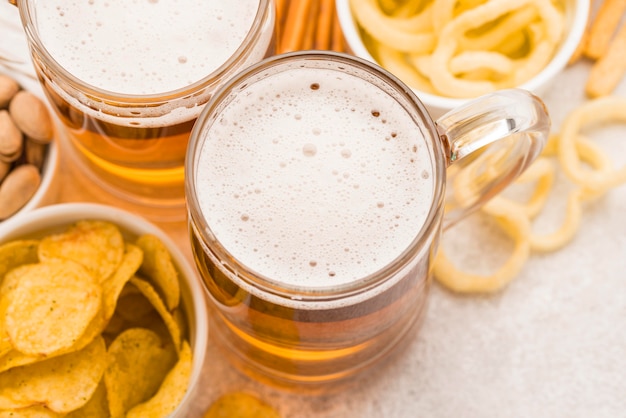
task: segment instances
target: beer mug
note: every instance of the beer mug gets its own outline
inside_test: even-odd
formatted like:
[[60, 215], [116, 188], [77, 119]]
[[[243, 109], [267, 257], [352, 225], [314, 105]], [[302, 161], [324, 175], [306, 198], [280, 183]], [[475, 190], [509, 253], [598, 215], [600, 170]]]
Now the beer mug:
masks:
[[[280, 386], [319, 390], [351, 381], [354, 375], [386, 359], [416, 329], [424, 314], [430, 283], [429, 274], [441, 232], [498, 193], [528, 167], [542, 150], [551, 126], [544, 104], [531, 93], [516, 89], [497, 92], [471, 101], [434, 122], [415, 94], [396, 77], [371, 62], [339, 53], [310, 51], [279, 55], [255, 64], [232, 78], [213, 96], [192, 131], [186, 164], [186, 185], [191, 239], [195, 261], [210, 297], [212, 337], [236, 366], [256, 378]], [[461, 186], [460, 194], [447, 191], [453, 183]]]
[[16, 0], [26, 34], [35, 70], [45, 93], [62, 123], [72, 160], [97, 186], [155, 220], [184, 219], [184, 159], [191, 129], [203, 106], [221, 84], [241, 69], [273, 53], [275, 11], [273, 0], [243, 0], [232, 2], [197, 0], [182, 2], [167, 0], [134, 2], [116, 1]]

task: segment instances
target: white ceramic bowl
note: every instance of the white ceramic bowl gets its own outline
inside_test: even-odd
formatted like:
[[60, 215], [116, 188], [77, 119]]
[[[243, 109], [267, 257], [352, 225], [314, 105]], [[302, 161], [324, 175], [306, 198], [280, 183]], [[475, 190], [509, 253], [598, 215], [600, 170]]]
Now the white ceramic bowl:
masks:
[[[553, 79], [564, 69], [580, 41], [584, 33], [589, 12], [589, 0], [566, 0], [566, 34], [550, 62], [541, 72], [518, 87], [528, 90], [538, 95], [542, 94], [550, 84]], [[365, 46], [352, 13], [349, 0], [336, 0], [337, 15], [348, 46], [353, 54], [378, 64]], [[470, 100], [441, 96], [412, 89], [428, 109], [433, 117], [438, 117], [448, 111], [458, 107]]]
[[190, 333], [189, 337], [193, 358], [192, 370], [188, 390], [183, 400], [177, 409], [171, 416], [178, 417], [187, 417], [200, 379], [208, 343], [208, 322], [205, 292], [196, 271], [172, 239], [158, 227], [139, 216], [123, 210], [105, 205], [86, 203], [66, 203], [52, 205], [33, 210], [20, 216], [13, 217], [0, 224], [0, 244], [27, 236], [34, 237], [61, 230], [78, 220], [91, 219], [110, 221], [118, 226], [128, 240], [147, 233], [155, 235], [166, 245], [179, 272], [181, 295], [181, 302], [188, 320]]

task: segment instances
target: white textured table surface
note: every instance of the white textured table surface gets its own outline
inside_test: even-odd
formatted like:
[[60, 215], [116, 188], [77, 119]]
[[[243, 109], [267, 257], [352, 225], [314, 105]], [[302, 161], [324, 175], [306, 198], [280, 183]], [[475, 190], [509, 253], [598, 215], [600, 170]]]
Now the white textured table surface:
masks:
[[[419, 334], [401, 355], [385, 368], [362, 378], [353, 389], [322, 397], [300, 396], [271, 389], [238, 375], [212, 346], [207, 354], [207, 362], [196, 400], [194, 416], [200, 416], [216, 397], [230, 391], [246, 391], [257, 395], [277, 409], [283, 417], [577, 417], [626, 417], [626, 186], [622, 186], [583, 208], [583, 222], [574, 240], [565, 249], [549, 254], [533, 254], [520, 275], [503, 292], [490, 296], [461, 296], [450, 293], [438, 285], [433, 286], [427, 317]], [[455, 248], [473, 244], [454, 257], [474, 271], [493, 269], [503, 256], [500, 252], [509, 244], [480, 217], [474, 217], [446, 234], [443, 244]], [[553, 130], [557, 133], [565, 115], [586, 100], [583, 90], [590, 63], [582, 61], [565, 71], [543, 96], [553, 118]], [[24, 45], [15, 8], [0, 2], [0, 50], [24, 54]], [[592, 137], [609, 152], [616, 165], [626, 165], [626, 124], [614, 128], [597, 130]], [[537, 222], [536, 227], [549, 229], [561, 216], [563, 197], [568, 185], [561, 182], [547, 212]], [[90, 200], [66, 182], [59, 200]], [[184, 225], [166, 225], [165, 229], [188, 247]], [[622, 82], [615, 94], [626, 98], [626, 83]]]

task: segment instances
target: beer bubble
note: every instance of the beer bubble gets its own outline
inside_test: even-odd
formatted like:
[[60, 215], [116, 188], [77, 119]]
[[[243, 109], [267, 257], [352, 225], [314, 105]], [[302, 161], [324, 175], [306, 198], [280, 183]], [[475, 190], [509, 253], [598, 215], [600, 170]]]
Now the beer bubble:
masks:
[[341, 150], [341, 156], [346, 159], [351, 157], [352, 155], [352, 154], [351, 150], [345, 148]]
[[421, 177], [424, 179], [428, 179], [430, 176], [429, 172], [427, 170], [423, 170], [421, 174]]
[[310, 85], [310, 89], [316, 91], [314, 90], [319, 90], [320, 87], [319, 83], [313, 83]]
[[385, 205], [384, 202], [380, 201], [378, 202], [376, 203], [378, 204], [376, 204], [378, 208], [384, 208]]
[[315, 144], [309, 143], [305, 143], [307, 144], [304, 144], [302, 149], [303, 155], [307, 157], [311, 157], [315, 156], [317, 152], [317, 148]]
[[246, 222], [250, 219], [249, 216], [250, 215], [244, 214], [241, 215], [241, 220], [245, 222]]
[[380, 115], [380, 111], [376, 110], [371, 110], [371, 113], [373, 117], [379, 117]]
[[188, 59], [186, 56], [179, 56], [178, 58], [178, 62], [181, 64], [183, 64], [187, 63]]
[[309, 264], [311, 267], [315, 267], [317, 266], [317, 262], [315, 260], [311, 260], [310, 262], [309, 260]]

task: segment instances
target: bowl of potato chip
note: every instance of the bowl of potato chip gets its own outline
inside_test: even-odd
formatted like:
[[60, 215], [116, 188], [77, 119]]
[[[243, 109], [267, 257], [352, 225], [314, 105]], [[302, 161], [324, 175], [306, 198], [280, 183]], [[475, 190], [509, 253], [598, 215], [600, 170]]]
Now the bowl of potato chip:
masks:
[[460, 106], [468, 100], [500, 89], [522, 88], [540, 95], [558, 73], [563, 70], [578, 47], [584, 33], [589, 12], [589, 0], [336, 0], [338, 18], [349, 48], [356, 55], [376, 63], [396, 76], [413, 89], [419, 98], [435, 116]]
[[207, 343], [208, 326], [204, 292], [194, 269], [172, 240], [158, 228], [137, 215], [105, 205], [84, 203], [67, 203], [39, 208], [0, 224], [0, 413], [28, 416], [106, 417], [113, 416], [138, 417], [187, 416], [202, 369]]

